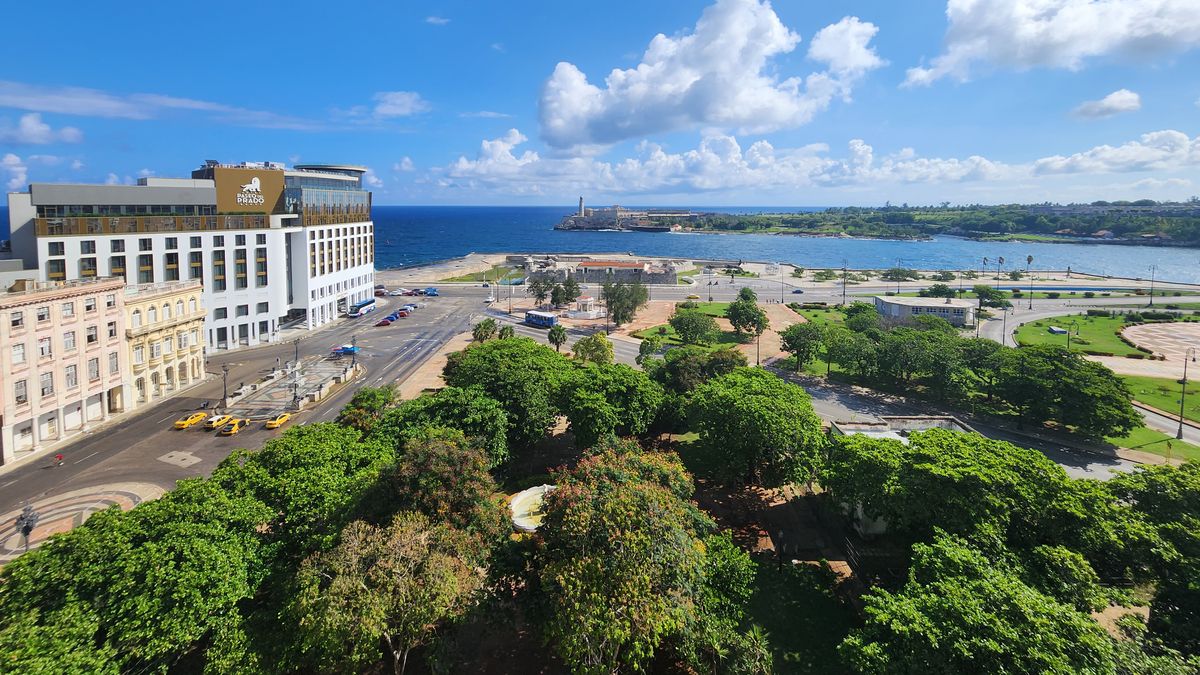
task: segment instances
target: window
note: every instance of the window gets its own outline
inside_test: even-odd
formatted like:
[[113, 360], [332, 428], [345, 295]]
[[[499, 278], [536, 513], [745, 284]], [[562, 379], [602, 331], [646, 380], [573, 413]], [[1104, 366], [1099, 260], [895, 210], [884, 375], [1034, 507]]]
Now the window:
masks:
[[203, 254], [199, 251], [194, 251], [189, 253], [189, 279], [203, 279]]
[[92, 358], [87, 361], [89, 381], [96, 381], [100, 379], [100, 371], [99, 358]]
[[267, 313], [269, 310], [269, 302], [261, 302], [257, 304], [256, 313], [261, 314]]
[[39, 358], [52, 357], [52, 345], [50, 337], [43, 337], [38, 339]]
[[148, 324], [155, 324], [158, 320], [158, 316], [156, 307], [149, 307], [147, 310], [147, 320]]
[[184, 305], [181, 299], [176, 301], [175, 308], [175, 315], [178, 317], [182, 317], [184, 313]]
[[10, 313], [10, 325], [12, 330], [18, 330], [23, 328], [24, 326], [23, 312], [19, 311]]
[[97, 304], [95, 298], [86, 298], [83, 303], [85, 312], [95, 312]]
[[225, 243], [224, 242], [224, 235], [216, 235], [213, 239], [213, 247], [224, 247]]
[[198, 236], [191, 236], [190, 239], [189, 246], [194, 249], [202, 247], [202, 238]]
[[75, 315], [75, 306], [74, 302], [67, 302], [62, 304], [61, 308], [62, 310], [62, 318], [73, 318]]
[[262, 233], [258, 233], [256, 236], [256, 244], [261, 246], [266, 244], [266, 235]]
[[65, 255], [65, 246], [64, 242], [48, 242], [48, 255], [53, 256], [61, 256]]
[[165, 240], [165, 248], [168, 250], [176, 250], [178, 247], [178, 239], [175, 237], [166, 237]]
[[47, 397], [53, 395], [54, 391], [53, 373], [48, 372], [40, 374], [41, 397]]
[[38, 323], [48, 321], [50, 318], [50, 310], [48, 306], [44, 306], [42, 307], [38, 307], [36, 311], [37, 319]]
[[98, 340], [98, 328], [95, 326], [89, 326], [86, 330], [86, 344], [90, 345], [95, 344]]
[[168, 336], [162, 340], [164, 354], [172, 354], [174, 350], [173, 346], [174, 342], [173, 338]]
[[111, 256], [109, 260], [110, 272], [110, 276], [126, 277], [126, 257], [122, 255], [119, 256]]
[[115, 321], [107, 323], [107, 335], [109, 339], [117, 338], [117, 325]]
[[180, 351], [188, 348], [189, 343], [188, 338], [188, 333], [182, 332], [177, 334], [177, 340]]
[[66, 264], [64, 260], [48, 260], [46, 264], [47, 276], [48, 280], [61, 280], [65, 279], [66, 273]]
[[152, 251], [153, 249], [152, 238], [139, 238], [139, 251]]
[[12, 346], [12, 361], [14, 365], [17, 365], [25, 363], [25, 343], [19, 343]]
[[108, 372], [110, 375], [117, 374], [119, 367], [119, 357], [117, 352], [111, 352], [108, 356]]
[[227, 308], [223, 307], [219, 307], [214, 309], [214, 319], [219, 320], [227, 319], [228, 314], [227, 312]]
[[96, 257], [85, 257], [79, 259], [79, 276], [82, 278], [96, 277], [98, 268]]
[[162, 307], [162, 314], [164, 320], [168, 320], [172, 317], [170, 304], [165, 303]]
[[162, 350], [161, 349], [161, 345], [158, 341], [154, 341], [156, 342], [151, 343], [151, 359], [157, 359], [161, 357]]
[[197, 301], [194, 297], [189, 299], [188, 311], [191, 313], [195, 313], [197, 310]]
[[235, 246], [246, 246], [246, 237], [244, 234], [235, 235]]
[[81, 246], [81, 255], [94, 255], [96, 252], [96, 244], [95, 240], [84, 240], [80, 242]]
[[154, 277], [153, 256], [148, 254], [143, 254], [138, 256], [138, 283], [153, 283]]
[[249, 312], [248, 305], [238, 305], [236, 308], [236, 316], [239, 317], [248, 316]]
[[21, 405], [28, 402], [27, 385], [27, 380], [19, 380], [14, 383], [14, 396], [16, 404]]
[[133, 352], [133, 359], [134, 363], [139, 365], [144, 363], [145, 357], [145, 351], [143, 346], [139, 345], [134, 347]]
[[107, 294], [106, 297], [106, 308], [112, 308], [116, 306], [116, 294]]
[[69, 352], [76, 350], [76, 335], [74, 331], [65, 332], [63, 340], [64, 351]]
[[78, 385], [78, 381], [77, 366], [72, 364], [65, 367], [64, 372], [65, 387], [68, 389], [75, 389]]
[[110, 252], [115, 253], [121, 253], [125, 252], [125, 241], [122, 239], [114, 239], [110, 241]]
[[166, 253], [164, 260], [164, 277], [165, 281], [176, 281], [180, 279], [179, 268], [179, 253]]

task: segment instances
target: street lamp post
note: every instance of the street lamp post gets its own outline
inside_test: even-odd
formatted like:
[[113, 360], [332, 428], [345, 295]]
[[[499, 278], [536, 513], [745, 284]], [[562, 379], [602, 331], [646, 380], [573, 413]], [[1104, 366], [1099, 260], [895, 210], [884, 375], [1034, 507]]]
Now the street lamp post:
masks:
[[1029, 303], [1028, 307], [1031, 311], [1033, 307], [1033, 300], [1034, 290], [1033, 279], [1030, 273], [1030, 267], [1033, 260], [1033, 256], [1028, 254], [1027, 259], [1026, 274], [1029, 278]]
[[842, 302], [842, 306], [846, 306], [847, 292], [847, 285], [848, 277], [847, 264], [844, 259], [842, 268], [843, 274], [843, 285]]
[[1076, 321], [1072, 321], [1067, 324], [1067, 351], [1070, 352], [1071, 346], [1071, 339], [1072, 331], [1077, 332], [1078, 328], [1078, 324]]
[[900, 294], [900, 286], [901, 274], [900, 270], [902, 265], [902, 261], [898, 257], [897, 261], [896, 268], [897, 279], [896, 277], [896, 293], [898, 297]]
[[226, 406], [228, 398], [227, 382], [227, 378], [230, 368], [228, 364], [222, 365], [223, 387], [222, 407]]
[[352, 336], [351, 340], [352, 350], [352, 369], [356, 368], [357, 344], [357, 336]]
[[1007, 345], [1008, 337], [1006, 328], [1007, 322], [1007, 317], [1010, 310], [1007, 308], [1003, 308], [1002, 313], [1002, 338], [1001, 345]]
[[1153, 307], [1154, 303], [1155, 277], [1156, 275], [1157, 265], [1149, 265], [1149, 270], [1151, 273], [1150, 296], [1149, 306]]
[[299, 347], [300, 339], [298, 338], [293, 341], [294, 349], [294, 359], [293, 363], [295, 368], [298, 368], [299, 364]]
[[1184, 366], [1183, 377], [1181, 381], [1181, 394], [1179, 418], [1179, 423], [1176, 436], [1176, 439], [1183, 440], [1183, 433], [1185, 409], [1188, 363], [1189, 359], [1195, 362], [1197, 349], [1194, 347], [1189, 347], [1184, 354]]

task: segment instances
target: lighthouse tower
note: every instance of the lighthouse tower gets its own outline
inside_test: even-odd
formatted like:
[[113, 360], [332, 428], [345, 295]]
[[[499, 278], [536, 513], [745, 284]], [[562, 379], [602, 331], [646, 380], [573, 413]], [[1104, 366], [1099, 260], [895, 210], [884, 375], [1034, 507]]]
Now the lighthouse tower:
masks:
[[584, 200], [581, 195], [579, 199], [578, 216], [582, 218], [585, 214], [584, 204]]

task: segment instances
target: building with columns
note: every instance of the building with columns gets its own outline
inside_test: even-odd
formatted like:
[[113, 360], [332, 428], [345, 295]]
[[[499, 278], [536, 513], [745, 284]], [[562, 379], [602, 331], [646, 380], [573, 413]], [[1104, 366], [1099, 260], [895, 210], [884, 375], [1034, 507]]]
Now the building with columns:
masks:
[[125, 383], [127, 360], [124, 307], [124, 280], [109, 277], [53, 282], [19, 282], [0, 295], [0, 465], [19, 461], [48, 445], [58, 443], [128, 409], [131, 397]]
[[138, 407], [172, 395], [179, 390], [204, 378], [205, 317], [206, 312], [202, 302], [203, 286], [198, 280], [126, 286], [124, 311], [132, 405]]

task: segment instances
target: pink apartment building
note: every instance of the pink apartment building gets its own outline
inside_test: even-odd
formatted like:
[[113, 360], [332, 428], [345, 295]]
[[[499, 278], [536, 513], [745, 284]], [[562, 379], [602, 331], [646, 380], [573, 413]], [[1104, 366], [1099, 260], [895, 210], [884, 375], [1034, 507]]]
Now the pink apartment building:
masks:
[[103, 421], [127, 409], [129, 394], [125, 385], [127, 368], [123, 279], [101, 279], [17, 284], [9, 292], [0, 292], [0, 464], [6, 465], [22, 460], [35, 452], [88, 429], [91, 424]]

